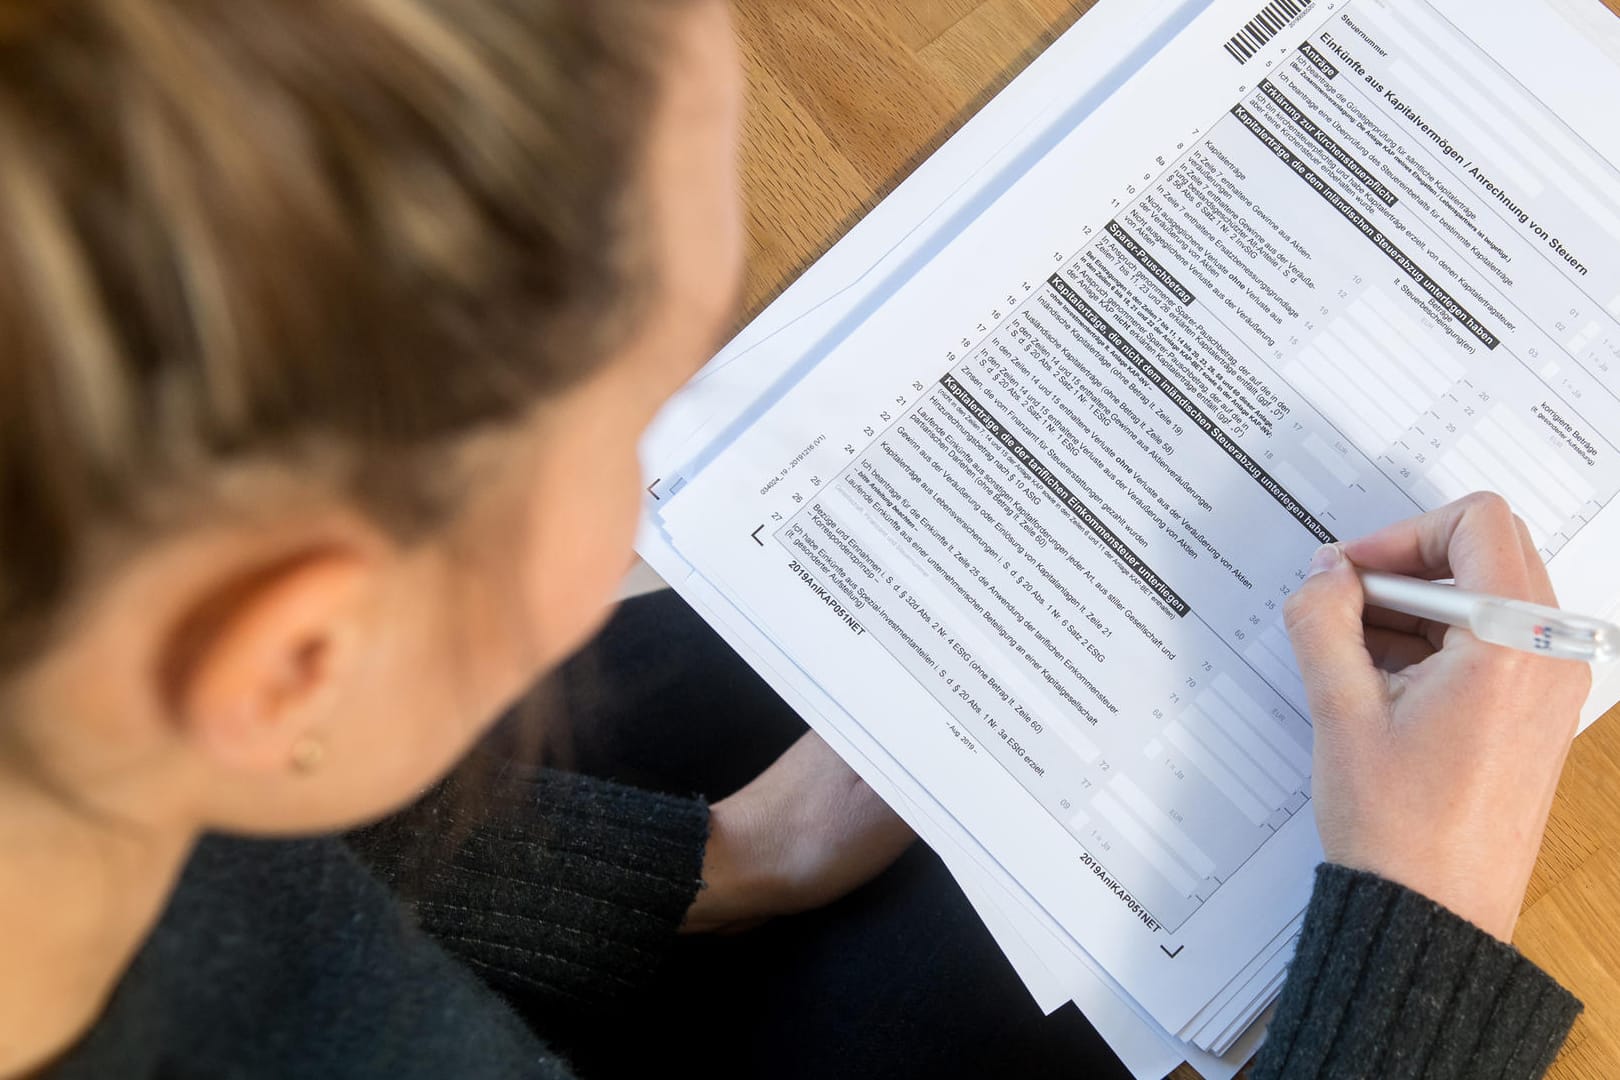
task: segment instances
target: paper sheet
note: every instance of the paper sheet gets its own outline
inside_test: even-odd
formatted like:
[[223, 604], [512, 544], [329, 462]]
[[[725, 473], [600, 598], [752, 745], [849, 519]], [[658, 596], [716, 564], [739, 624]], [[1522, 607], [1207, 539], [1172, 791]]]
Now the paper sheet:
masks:
[[[1218, 2], [915, 275], [671, 502], [663, 517], [676, 546], [874, 735], [1160, 1024], [1179, 1031], [1302, 909], [1317, 851], [1309, 816], [1308, 725], [1276, 614], [1312, 547], [1452, 498], [1487, 477], [1531, 509], [1531, 528], [1554, 565], [1597, 571], [1583, 555], [1613, 527], [1601, 513], [1620, 486], [1602, 358], [1614, 320], [1588, 293], [1620, 288], [1620, 268], [1543, 232], [1588, 236], [1607, 227], [1601, 199], [1535, 184], [1535, 164], [1482, 136], [1460, 99], [1430, 96], [1396, 46], [1447, 33], [1445, 4], [1432, 9], [1422, 35], [1375, 2], [1328, 6], [1303, 20], [1319, 46], [1280, 42], [1265, 81], [1222, 52], [1247, 5]], [[1552, 149], [1555, 118], [1500, 71], [1485, 52], [1452, 29], [1423, 62], [1511, 100], [1548, 151], [1598, 185], [1611, 165], [1577, 136]], [[1472, 8], [1465, 21], [1481, 40], [1515, 33], [1519, 13]], [[1426, 340], [1424, 368], [1392, 368], [1384, 353]], [[1197, 100], [1234, 102], [1216, 117], [1186, 117], [1189, 88]], [[1435, 131], [1447, 122], [1485, 147], [1466, 155]], [[1365, 46], [1365, 60], [1335, 44], [1343, 23]], [[1436, 145], [1408, 150], [1403, 119]], [[1533, 360], [1558, 350], [1570, 363], [1554, 372]], [[1562, 309], [1583, 328], [1559, 342]], [[1485, 174], [1519, 181], [1514, 199]], [[1403, 74], [1415, 90], [1386, 91]]]
[[[790, 367], [815, 349], [818, 340], [881, 289], [886, 279], [1005, 176], [1010, 163], [1067, 130], [1167, 34], [1201, 5], [1153, 0], [1147, 3], [1106, 0], [1089, 11], [1084, 26], [1071, 30], [896, 191], [724, 351], [672, 405], [647, 440], [644, 454], [650, 477], [674, 477], [686, 460], [682, 455], [727, 426]], [[1072, 942], [1053, 942], [1046, 927], [1026, 925], [1022, 932], [1043, 937], [1039, 953], [1072, 973], [1062, 978], [1072, 997], [1137, 1076], [1160, 1076], [1185, 1055], [1167, 1033], [1141, 1020], [1074, 957]], [[682, 583], [687, 567], [657, 532], [647, 531], [637, 547], [690, 600], [695, 590]], [[1038, 978], [996, 921], [986, 920], [1048, 1012], [1056, 1003], [1037, 989]], [[732, 644], [776, 651], [750, 626]], [[985, 885], [970, 887], [965, 871], [958, 875], [970, 893], [982, 896]], [[1205, 1075], [1235, 1072], [1213, 1061]], [[881, 772], [861, 769], [869, 778], [881, 779]], [[776, 684], [791, 699], [792, 687]]]
[[[649, 510], [655, 510], [693, 457], [743, 414], [791, 369], [902, 273], [901, 269], [1002, 185], [1018, 160], [1032, 155], [1071, 128], [1202, 4], [1157, 0], [1104, 0], [977, 116], [721, 353], [664, 413], [643, 446], [647, 472], [654, 480]], [[1052, 931], [1026, 918], [1018, 933], [1040, 938], [1037, 953], [1056, 966], [1067, 992], [1136, 1075], [1158, 1077], [1185, 1055], [1168, 1033], [1142, 1020], [1074, 956], [1072, 942], [1051, 940]], [[688, 568], [658, 532], [648, 528], [637, 545], [643, 556], [690, 600], [702, 604], [699, 587], [686, 581]], [[985, 919], [1047, 1012], [1061, 1002], [1046, 995], [1045, 983], [1001, 924]], [[752, 627], [721, 629], [741, 652], [756, 649], [780, 658], [779, 651]], [[795, 695], [795, 682], [771, 681], [815, 723], [815, 711]], [[977, 906], [991, 886], [971, 881], [966, 869], [957, 874]], [[875, 783], [916, 788], [904, 780], [888, 781], [884, 770], [868, 766], [859, 770]], [[1211, 1061], [1206, 1076], [1235, 1072]]]
[[[751, 393], [757, 393], [757, 384], [750, 385], [749, 379], [737, 379], [732, 386], [732, 392], [736, 395], [720, 405], [716, 405], [713, 401], [707, 402], [702, 406], [698, 406], [697, 410], [693, 410], [693, 416], [703, 412], [701, 420], [707, 426], [713, 427], [717, 424], [722, 427], [734, 421], [737, 411], [733, 406], [740, 402], [745, 402]], [[672, 557], [672, 553], [657, 535], [645, 542], [647, 548], [664, 557], [664, 565], [671, 570], [678, 570], [680, 562]], [[659, 460], [668, 463], [683, 460], [678, 453], [668, 449], [675, 443], [666, 438], [663, 445], [664, 449], [649, 456], [654, 462], [654, 471], [659, 471]], [[682, 449], [703, 444], [703, 436], [696, 434], [682, 445]], [[1102, 8], [1088, 18], [1086, 26], [1102, 12]], [[1114, 813], [1119, 813], [1119, 806], [1110, 806], [1110, 810]], [[754, 342], [749, 348], [756, 348], [759, 342]], [[791, 318], [783, 325], [792, 325]], [[1555, 541], [1549, 533], [1549, 541]], [[828, 337], [839, 337], [835, 333]], [[832, 296], [838, 296], [835, 290]], [[795, 350], [784, 350], [784, 355], [789, 351]], [[794, 347], [803, 352], [802, 348]], [[659, 458], [659, 453], [664, 456]], [[800, 309], [801, 315], [804, 309]], [[693, 434], [689, 430], [688, 434]]]

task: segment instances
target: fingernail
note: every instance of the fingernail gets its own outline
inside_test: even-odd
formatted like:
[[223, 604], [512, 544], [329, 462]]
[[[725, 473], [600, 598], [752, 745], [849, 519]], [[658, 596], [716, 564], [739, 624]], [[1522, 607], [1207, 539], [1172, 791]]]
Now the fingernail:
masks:
[[1307, 569], [1307, 578], [1336, 569], [1344, 560], [1343, 552], [1337, 544], [1329, 544], [1318, 549], [1311, 559]]

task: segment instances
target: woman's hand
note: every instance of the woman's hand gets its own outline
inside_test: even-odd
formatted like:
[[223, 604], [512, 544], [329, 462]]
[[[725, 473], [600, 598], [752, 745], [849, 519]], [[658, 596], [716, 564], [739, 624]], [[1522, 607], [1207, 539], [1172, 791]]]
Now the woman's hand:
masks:
[[746, 929], [770, 918], [809, 910], [834, 901], [880, 874], [913, 842], [914, 834], [815, 732], [806, 734], [756, 780], [711, 808], [711, 830], [703, 867], [704, 885], [685, 918], [683, 932], [720, 932]]
[[1586, 664], [1553, 660], [1482, 643], [1468, 631], [1367, 608], [1354, 566], [1434, 579], [1454, 577], [1458, 587], [1555, 606], [1547, 571], [1524, 526], [1498, 496], [1474, 495], [1427, 515], [1318, 553], [1308, 578], [1287, 604], [1287, 625], [1305, 682], [1315, 731], [1313, 792], [1317, 822], [1328, 860], [1405, 884], [1506, 942], [1518, 918], [1561, 772], [1592, 680]]

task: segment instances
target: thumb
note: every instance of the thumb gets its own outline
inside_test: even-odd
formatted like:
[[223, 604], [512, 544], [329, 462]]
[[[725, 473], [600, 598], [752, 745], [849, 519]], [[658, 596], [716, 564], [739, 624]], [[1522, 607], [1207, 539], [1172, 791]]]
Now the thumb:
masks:
[[1385, 697], [1385, 683], [1368, 653], [1363, 622], [1364, 596], [1359, 577], [1339, 545], [1323, 546], [1312, 558], [1306, 579], [1285, 604], [1285, 622], [1307, 693], [1313, 722], [1320, 731], [1353, 712]]

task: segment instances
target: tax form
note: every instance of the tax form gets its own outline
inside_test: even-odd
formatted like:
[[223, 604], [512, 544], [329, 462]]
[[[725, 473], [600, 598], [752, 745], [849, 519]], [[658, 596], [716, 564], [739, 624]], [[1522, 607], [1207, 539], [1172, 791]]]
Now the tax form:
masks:
[[658, 528], [656, 510], [680, 487], [710, 446], [724, 444], [724, 433], [794, 367], [816, 353], [864, 308], [877, 301], [941, 235], [949, 235], [986, 198], [1077, 123], [1205, 5], [1203, 0], [1103, 0], [1088, 11], [1083, 23], [1064, 34], [739, 335], [666, 408], [642, 445], [649, 479], [648, 522], [636, 544], [640, 552], [790, 704], [816, 728], [940, 855], [1043, 1011], [1050, 1012], [1072, 999], [1135, 1076], [1158, 1078], [1190, 1058], [1210, 1080], [1231, 1076], [1248, 1056], [1241, 1044], [1223, 1060], [1191, 1049], [1145, 1017], [1015, 885], [926, 793], [920, 789], [774, 646], [695, 574]]
[[1312, 548], [1481, 486], [1501, 489], [1521, 508], [1575, 607], [1617, 598], [1599, 563], [1614, 489], [1608, 363], [1615, 358], [1615, 300], [1613, 126], [1582, 97], [1583, 84], [1612, 101], [1613, 70], [1537, 5], [1355, 4], [1275, 5], [1257, 45], [1251, 5], [1216, 3], [1087, 123], [1066, 139], [670, 498], [662, 520], [676, 549], [886, 749], [1163, 1026], [1225, 1033], [1246, 1012], [1220, 996], [1236, 980], [1274, 988], [1287, 928], [1302, 909], [1315, 852], [1309, 817], [1309, 724], [1275, 612]]

